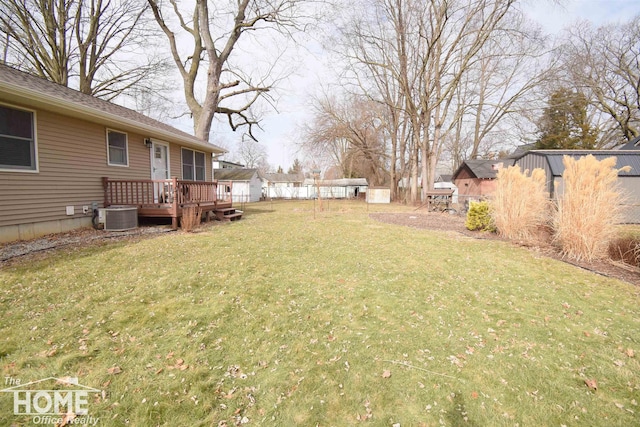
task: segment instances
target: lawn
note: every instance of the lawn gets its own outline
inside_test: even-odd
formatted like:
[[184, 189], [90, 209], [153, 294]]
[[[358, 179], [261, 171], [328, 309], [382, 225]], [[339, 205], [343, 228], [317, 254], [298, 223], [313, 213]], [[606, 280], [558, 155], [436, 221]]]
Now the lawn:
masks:
[[[376, 222], [368, 217], [368, 209], [408, 210], [398, 206], [368, 206], [361, 202], [325, 202], [325, 212], [314, 212], [312, 201], [252, 204], [241, 221], [207, 228], [197, 233], [167, 233], [159, 237], [62, 252], [0, 270], [0, 353], [5, 387], [51, 377], [78, 377], [79, 383], [102, 391], [89, 396], [88, 412], [100, 425], [165, 426], [276, 426], [419, 425], [478, 426], [627, 426], [640, 424], [640, 287], [593, 274], [502, 241], [472, 239], [458, 234], [415, 229]], [[32, 425], [33, 417], [13, 414], [13, 393], [0, 393], [0, 425]]]

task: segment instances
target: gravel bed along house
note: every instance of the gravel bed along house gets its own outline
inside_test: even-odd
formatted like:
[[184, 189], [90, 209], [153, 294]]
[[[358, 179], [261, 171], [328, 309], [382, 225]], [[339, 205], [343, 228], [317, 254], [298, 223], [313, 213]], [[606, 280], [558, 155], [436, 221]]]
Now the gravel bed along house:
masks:
[[135, 229], [121, 232], [98, 230], [91, 228], [86, 228], [75, 230], [68, 232], [49, 235], [34, 239], [3, 244], [0, 244], [0, 266], [9, 261], [28, 255], [45, 251], [57, 249], [65, 247], [77, 247], [100, 242], [138, 237], [152, 236], [172, 231], [170, 227], [164, 226], [159, 227], [139, 227]]

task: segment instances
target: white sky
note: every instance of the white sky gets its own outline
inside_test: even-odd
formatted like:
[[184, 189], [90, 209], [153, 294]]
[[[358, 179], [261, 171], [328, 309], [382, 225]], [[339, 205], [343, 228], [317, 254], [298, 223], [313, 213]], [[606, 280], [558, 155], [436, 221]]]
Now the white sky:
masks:
[[[327, 58], [318, 44], [309, 40], [306, 44], [308, 49], [299, 48], [294, 54], [297, 59], [294, 64], [289, 64], [296, 73], [278, 88], [279, 97], [278, 112], [269, 111], [262, 121], [262, 131], [258, 130], [253, 133], [267, 149], [269, 157], [268, 161], [274, 169], [281, 166], [285, 172], [296, 157], [302, 159], [302, 155], [296, 152], [296, 129], [310, 117], [307, 111], [308, 95], [321, 85], [328, 83], [322, 80], [328, 74], [323, 72]], [[529, 0], [523, 7], [531, 19], [539, 24], [548, 34], [558, 34], [566, 27], [579, 20], [588, 20], [598, 26], [606, 23], [626, 21], [640, 13], [640, 0], [564, 0], [560, 6], [549, 0]], [[225, 146], [232, 147], [237, 143], [241, 134], [226, 130], [229, 126], [223, 124], [216, 135], [212, 137], [212, 142], [225, 141]], [[189, 122], [186, 126], [177, 126], [187, 131], [191, 131]]]

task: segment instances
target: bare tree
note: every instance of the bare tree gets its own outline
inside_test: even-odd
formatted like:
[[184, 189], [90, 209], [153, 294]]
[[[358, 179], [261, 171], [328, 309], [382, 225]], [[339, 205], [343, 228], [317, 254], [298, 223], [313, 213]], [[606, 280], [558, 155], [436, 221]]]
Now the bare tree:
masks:
[[242, 163], [248, 168], [257, 168], [265, 171], [269, 169], [269, 166], [267, 162], [268, 156], [266, 148], [264, 145], [251, 138], [243, 136], [237, 146], [235, 153]]
[[515, 15], [511, 17], [514, 30], [509, 32], [508, 37], [493, 37], [487, 41], [478, 54], [478, 58], [463, 78], [459, 87], [464, 92], [457, 105], [470, 109], [461, 116], [462, 120], [471, 119], [472, 136], [470, 149], [465, 154], [465, 158], [476, 158], [483, 151], [496, 151], [500, 148], [486, 143], [505, 139], [505, 126], [501, 127], [509, 117], [521, 119], [532, 108], [544, 103], [544, 93], [538, 89], [545, 83], [549, 81], [556, 71], [555, 61], [547, 62], [546, 42], [537, 29], [528, 26], [523, 16]]
[[[271, 30], [283, 32], [295, 26], [299, 12], [298, 7], [304, 0], [234, 0], [211, 2], [204, 0], [195, 0], [195, 6], [186, 11], [178, 0], [170, 0], [166, 8], [159, 0], [148, 0], [156, 21], [168, 39], [172, 57], [182, 79], [184, 97], [192, 117], [195, 135], [205, 140], [209, 139], [214, 114], [226, 115], [230, 127], [234, 130], [246, 125], [248, 135], [253, 138], [252, 127], [259, 124], [251, 109], [258, 99], [266, 97], [279, 77], [272, 74], [274, 63], [255, 79], [234, 61], [234, 54], [241, 51], [241, 40], [256, 41], [256, 33]], [[189, 40], [190, 47], [188, 52], [181, 50], [186, 36]], [[210, 4], [215, 4], [215, 10], [208, 9]], [[279, 56], [277, 52], [274, 56], [276, 61]]]
[[76, 86], [81, 92], [110, 100], [132, 89], [147, 85], [154, 81], [150, 77], [161, 68], [162, 62], [150, 56], [151, 33], [145, 23], [145, 14], [147, 9], [136, 0], [122, 0], [116, 2], [105, 0], [0, 0], [0, 32], [6, 41], [5, 62], [65, 86]]
[[616, 23], [597, 28], [587, 23], [582, 23], [569, 31], [569, 39], [563, 50], [563, 55], [570, 84], [585, 94], [595, 108], [610, 119], [609, 130], [615, 129], [613, 140], [629, 140], [640, 135], [640, 15], [621, 25]]
[[387, 180], [385, 164], [386, 157], [384, 143], [384, 122], [379, 104], [368, 100], [348, 97], [342, 102], [330, 97], [316, 99], [315, 110], [315, 117], [312, 123], [306, 130], [304, 139], [308, 152], [329, 154], [334, 160], [334, 164], [341, 168], [343, 177], [366, 177], [371, 185], [381, 185]]
[[[448, 134], [456, 129], [455, 125], [464, 115], [473, 113], [488, 124], [485, 108], [489, 99], [478, 100], [479, 88], [474, 87], [476, 107], [474, 112], [469, 106], [475, 102], [460, 90], [461, 84], [475, 80], [464, 78], [478, 68], [477, 64], [489, 42], [495, 38], [505, 38], [518, 31], [518, 11], [514, 8], [515, 0], [442, 1], [438, 0], [376, 0], [370, 8], [357, 8], [358, 14], [344, 28], [343, 33], [347, 44], [352, 47], [347, 52], [357, 84], [367, 91], [374, 89], [379, 92], [371, 96], [401, 115], [394, 122], [395, 134], [407, 139], [406, 148], [410, 182], [410, 202], [418, 201], [418, 176], [423, 175], [423, 192], [432, 187], [435, 177], [435, 167], [444, 149]], [[390, 82], [397, 96], [381, 95], [380, 84], [365, 86], [360, 83], [372, 77], [381, 81]], [[493, 120], [493, 127], [502, 116], [498, 113]], [[370, 14], [363, 18], [361, 10], [371, 10]], [[504, 89], [503, 101], [507, 98], [509, 89]], [[477, 125], [479, 140], [482, 127]], [[503, 88], [511, 86], [505, 82]]]

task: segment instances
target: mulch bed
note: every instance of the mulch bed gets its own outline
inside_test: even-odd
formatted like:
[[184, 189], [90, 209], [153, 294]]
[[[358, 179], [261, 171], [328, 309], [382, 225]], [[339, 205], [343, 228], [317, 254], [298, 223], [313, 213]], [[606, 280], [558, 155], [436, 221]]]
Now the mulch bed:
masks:
[[[371, 218], [378, 221], [393, 224], [421, 229], [426, 229], [447, 232], [451, 232], [473, 238], [484, 239], [506, 240], [501, 238], [495, 233], [470, 231], [464, 226], [465, 220], [464, 216], [439, 213], [426, 212], [420, 210], [413, 213], [370, 213]], [[534, 246], [520, 242], [511, 242], [516, 245], [528, 247], [545, 256], [556, 259], [604, 276], [615, 278], [636, 285], [640, 285], [640, 269], [608, 260], [599, 260], [591, 262], [570, 260], [563, 258], [557, 249], [551, 245], [542, 243]]]

